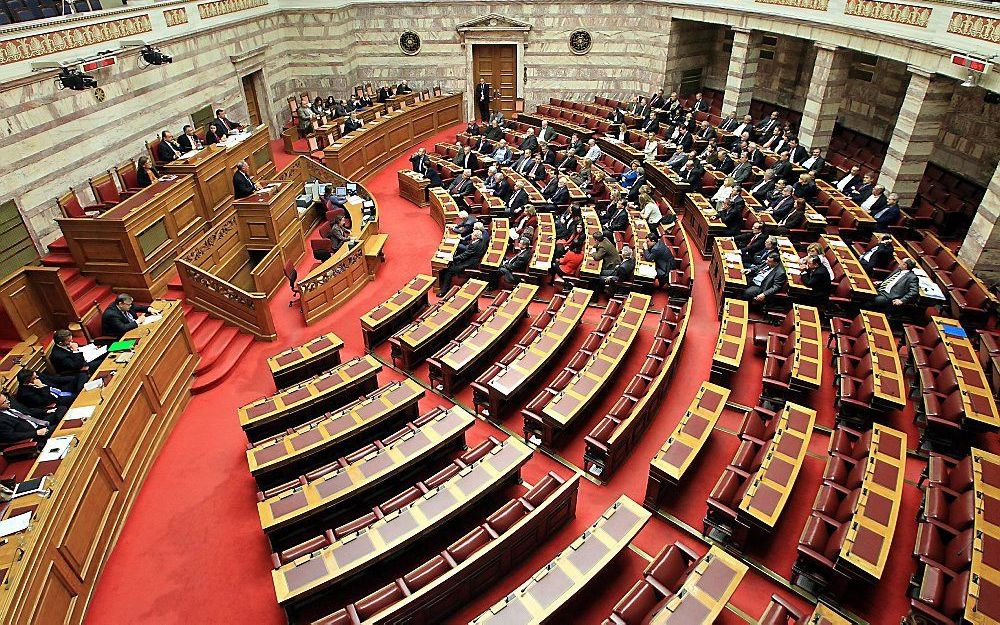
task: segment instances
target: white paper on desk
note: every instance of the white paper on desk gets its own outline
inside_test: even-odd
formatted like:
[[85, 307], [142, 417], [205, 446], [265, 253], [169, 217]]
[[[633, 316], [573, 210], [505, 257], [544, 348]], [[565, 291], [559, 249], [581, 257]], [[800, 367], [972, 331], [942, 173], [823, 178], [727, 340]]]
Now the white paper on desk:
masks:
[[103, 378], [97, 378], [88, 382], [84, 386], [84, 390], [93, 390], [103, 388], [104, 384]]
[[68, 410], [64, 417], [64, 420], [68, 420], [79, 419], [85, 421], [91, 417], [92, 417], [96, 409], [96, 405], [88, 405], [90, 406], [75, 407]]
[[183, 159], [188, 159], [194, 157], [201, 151], [196, 149], [197, 150], [192, 150], [181, 155], [180, 158]]
[[173, 181], [177, 179], [177, 175], [163, 175], [158, 178], [159, 182], [169, 181]]
[[32, 515], [30, 511], [0, 521], [0, 537], [4, 537], [24, 531], [28, 528]]
[[80, 351], [87, 362], [91, 362], [103, 356], [107, 353], [107, 346], [99, 346], [92, 344], [87, 344], [80, 347]]
[[144, 325], [154, 323], [159, 321], [163, 318], [161, 314], [154, 314], [152, 315], [148, 315], [144, 316], [142, 320], [140, 321], [140, 325]]
[[72, 435], [51, 438], [47, 441], [44, 448], [38, 457], [37, 461], [42, 462], [60, 460], [66, 456], [76, 436]]
[[725, 259], [732, 262], [741, 261], [743, 257], [738, 253], [726, 253]]

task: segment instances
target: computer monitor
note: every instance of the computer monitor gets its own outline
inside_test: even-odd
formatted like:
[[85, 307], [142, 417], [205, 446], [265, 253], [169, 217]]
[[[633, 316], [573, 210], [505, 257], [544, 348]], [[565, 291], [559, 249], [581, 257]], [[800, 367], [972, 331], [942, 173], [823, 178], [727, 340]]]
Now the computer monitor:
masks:
[[356, 193], [358, 188], [356, 183], [347, 183], [346, 187], [347, 191], [353, 194]]
[[344, 187], [338, 187], [336, 190], [336, 195], [339, 196], [346, 196], [347, 194], [347, 189]]

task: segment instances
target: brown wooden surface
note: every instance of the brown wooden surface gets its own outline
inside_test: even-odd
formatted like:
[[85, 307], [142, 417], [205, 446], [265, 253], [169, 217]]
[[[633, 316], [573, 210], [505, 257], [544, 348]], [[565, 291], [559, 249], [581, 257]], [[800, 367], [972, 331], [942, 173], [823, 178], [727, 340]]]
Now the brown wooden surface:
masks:
[[[506, 118], [510, 119], [515, 110], [516, 90], [516, 73], [517, 69], [516, 48], [515, 44], [474, 44], [473, 49], [473, 82], [478, 86], [481, 76], [492, 86], [490, 107], [492, 111], [501, 110]], [[474, 113], [478, 114], [478, 107]]]

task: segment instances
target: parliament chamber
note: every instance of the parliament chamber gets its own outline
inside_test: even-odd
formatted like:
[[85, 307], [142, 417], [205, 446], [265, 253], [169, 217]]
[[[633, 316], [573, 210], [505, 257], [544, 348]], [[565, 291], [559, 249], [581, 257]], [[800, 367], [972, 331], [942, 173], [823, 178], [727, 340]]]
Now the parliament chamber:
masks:
[[26, 625], [147, 623], [733, 625], [985, 625], [1000, 622], [1000, 147], [1000, 5], [986, 0], [737, 0], [725, 4], [687, 0], [423, 2], [248, 0], [75, 1], [9, 0], [0, 4], [0, 268], [0, 622]]

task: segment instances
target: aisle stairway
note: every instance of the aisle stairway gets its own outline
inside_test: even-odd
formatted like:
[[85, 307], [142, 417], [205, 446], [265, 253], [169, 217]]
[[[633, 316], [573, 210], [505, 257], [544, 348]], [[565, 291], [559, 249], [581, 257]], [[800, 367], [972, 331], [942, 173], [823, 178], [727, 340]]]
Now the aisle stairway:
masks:
[[[196, 378], [192, 386], [192, 393], [196, 394], [210, 390], [219, 384], [236, 365], [254, 342], [254, 337], [223, 321], [196, 310], [189, 304], [183, 302], [182, 307], [196, 350], [201, 356], [201, 360], [195, 371]], [[76, 308], [78, 314], [82, 315], [91, 309], [96, 300], [103, 308], [111, 302], [114, 296], [110, 287], [99, 284], [92, 278], [82, 275], [75, 264], [64, 239], [61, 238], [48, 245], [49, 253], [42, 260], [42, 265], [59, 267], [59, 273]], [[164, 299], [185, 300], [179, 277], [175, 277], [168, 285]]]

